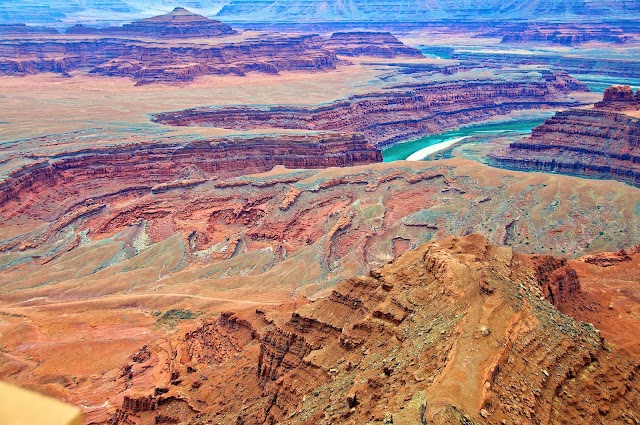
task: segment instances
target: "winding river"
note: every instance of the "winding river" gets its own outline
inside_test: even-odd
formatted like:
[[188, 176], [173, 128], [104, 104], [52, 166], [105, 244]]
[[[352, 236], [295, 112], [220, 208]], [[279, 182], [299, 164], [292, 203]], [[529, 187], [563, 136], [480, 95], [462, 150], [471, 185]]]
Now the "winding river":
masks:
[[418, 139], [397, 144], [382, 151], [383, 158], [384, 162], [388, 162], [400, 160], [420, 160], [433, 153], [447, 148], [456, 143], [461, 141], [470, 136], [483, 135], [487, 136], [498, 135], [505, 132], [514, 132], [526, 134], [531, 132], [533, 128], [543, 123], [545, 119], [540, 119], [503, 123], [488, 123], [469, 126], [459, 129], [435, 135], [426, 136]]

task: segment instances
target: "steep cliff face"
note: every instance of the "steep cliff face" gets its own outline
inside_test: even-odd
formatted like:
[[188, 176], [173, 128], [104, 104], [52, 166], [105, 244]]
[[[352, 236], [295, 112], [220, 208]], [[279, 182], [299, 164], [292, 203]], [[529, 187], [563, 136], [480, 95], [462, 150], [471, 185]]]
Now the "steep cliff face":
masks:
[[145, 36], [164, 38], [181, 38], [206, 37], [236, 34], [236, 32], [229, 26], [219, 21], [210, 19], [200, 15], [191, 12], [181, 7], [176, 7], [173, 11], [163, 15], [145, 19], [124, 25], [120, 28], [113, 28], [106, 33], [112, 32], [117, 34]]
[[311, 34], [292, 34], [266, 33], [257, 35], [232, 37], [237, 32], [225, 24], [191, 13], [181, 7], [168, 14], [138, 21], [123, 26], [100, 29], [79, 25], [71, 26], [65, 35], [60, 35], [56, 30], [40, 29], [23, 26], [0, 26], [0, 34], [5, 34], [7, 38], [0, 41], [0, 75], [21, 75], [48, 72], [68, 74], [73, 71], [83, 71], [100, 75], [131, 77], [139, 83], [190, 81], [201, 75], [227, 74], [242, 75], [254, 71], [273, 74], [293, 70], [316, 71], [334, 69], [338, 64], [347, 62], [338, 60], [336, 54], [350, 56], [405, 57], [418, 58], [423, 56], [417, 49], [405, 45], [390, 33], [362, 32], [337, 33], [329, 38]]
[[591, 177], [613, 179], [640, 186], [640, 119], [627, 113], [640, 109], [640, 103], [629, 87], [612, 87], [605, 92], [604, 100], [591, 109], [572, 109], [558, 113], [542, 125], [534, 129], [531, 136], [490, 153], [490, 157], [496, 164], [510, 168], [556, 172], [581, 175]]
[[635, 111], [640, 110], [640, 90], [634, 94], [632, 90], [629, 86], [613, 86], [606, 89], [604, 93], [603, 100], [600, 102], [596, 103], [594, 109], [622, 111]]
[[59, 33], [56, 29], [52, 28], [35, 26], [28, 26], [25, 24], [0, 24], [0, 36], [6, 37], [11, 36], [22, 36], [45, 35], [59, 35]]
[[569, 46], [573, 46], [592, 41], [620, 44], [628, 41], [633, 38], [626, 34], [624, 30], [614, 24], [588, 23], [568, 23], [562, 24], [558, 23], [554, 24], [548, 23], [542, 24], [521, 22], [512, 24], [498, 25], [493, 29], [481, 34], [481, 36], [494, 37], [502, 37], [501, 43], [549, 43]]
[[626, 78], [640, 78], [640, 68], [637, 60], [633, 57], [617, 57], [604, 60], [599, 58], [572, 54], [538, 54], [534, 53], [525, 55], [515, 52], [501, 52], [491, 51], [487, 52], [461, 49], [452, 53], [451, 58], [469, 63], [497, 66], [512, 65], [537, 65], [565, 71], [573, 75], [586, 74], [595, 74]]
[[423, 55], [418, 49], [407, 46], [390, 33], [386, 32], [337, 32], [332, 34], [328, 41], [325, 43], [325, 47], [339, 55], [352, 56], [371, 56], [391, 58], [396, 57], [423, 57]]
[[211, 45], [186, 42], [178, 45], [160, 43], [151, 41], [103, 36], [72, 37], [59, 39], [10, 39], [0, 43], [0, 75], [29, 74], [44, 72], [69, 73], [74, 70], [82, 70], [101, 75], [131, 77], [140, 83], [189, 81], [200, 75], [225, 74], [243, 75], [251, 71], [270, 73], [292, 70], [315, 71], [334, 68], [338, 62], [334, 52], [322, 48], [322, 38], [311, 35], [283, 35], [273, 34], [237, 43]]
[[383, 147], [408, 138], [439, 132], [445, 129], [458, 127], [465, 124], [489, 119], [493, 116], [507, 114], [518, 109], [536, 109], [549, 107], [562, 102], [562, 93], [579, 90], [587, 90], [585, 85], [563, 73], [543, 72], [539, 81], [504, 81], [433, 83], [421, 83], [394, 87], [382, 92], [355, 96], [326, 105], [314, 107], [280, 106], [259, 109], [247, 107], [199, 108], [175, 112], [156, 114], [153, 121], [164, 124], [183, 126], [203, 125], [244, 130], [255, 128], [273, 128], [344, 131], [361, 132], [377, 146]]
[[[345, 134], [268, 137], [248, 139], [226, 139], [194, 142], [183, 145], [167, 143], [152, 143], [111, 148], [107, 147], [67, 152], [50, 157], [40, 158], [9, 173], [0, 183], [0, 206], [11, 200], [19, 200], [24, 194], [44, 185], [78, 186], [93, 181], [92, 185], [105, 179], [112, 179], [114, 185], [118, 181], [130, 187], [149, 187], [184, 177], [185, 170], [198, 177], [211, 177], [215, 175], [236, 175], [269, 170], [277, 165], [293, 168], [318, 168], [367, 164], [383, 160], [380, 151], [368, 143], [363, 136]], [[158, 192], [170, 189], [159, 185]]]
[[525, 3], [514, 0], [505, 1], [487, 0], [468, 2], [453, 0], [433, 0], [426, 2], [406, 2], [398, 0], [387, 1], [379, 0], [351, 0], [329, 5], [325, 2], [318, 0], [232, 0], [218, 15], [227, 19], [260, 22], [278, 21], [285, 22], [314, 21], [329, 22], [338, 21], [409, 22], [427, 22], [445, 20], [485, 21], [489, 19], [515, 19], [536, 20], [544, 16], [560, 20], [593, 20], [604, 17], [618, 18], [627, 14], [632, 15], [640, 12], [640, 6], [632, 0], [615, 1], [611, 0], [598, 1], [594, 0], [536, 0]]
[[93, 28], [82, 25], [74, 25], [65, 32], [70, 35], [85, 34], [138, 37], [179, 39], [186, 38], [202, 38], [232, 35], [237, 33], [231, 27], [221, 22], [193, 13], [182, 7], [177, 7], [172, 11], [166, 14], [132, 22], [119, 27]]
[[604, 29], [606, 30], [564, 30], [560, 31], [556, 30], [541, 30], [531, 29], [521, 32], [509, 32], [503, 35], [502, 43], [518, 43], [545, 42], [569, 46], [572, 46], [592, 41], [596, 41], [612, 43], [623, 43], [631, 38], [625, 35], [620, 29], [614, 30]]
[[[576, 274], [563, 260], [515, 255], [510, 249], [491, 246], [484, 238], [474, 235], [462, 238], [450, 238], [423, 246], [364, 276], [350, 279], [336, 286], [330, 295], [299, 307], [289, 316], [259, 309], [246, 320], [225, 312], [220, 319], [186, 335], [178, 347], [189, 347], [194, 336], [206, 331], [208, 346], [232, 354], [215, 360], [181, 354], [165, 365], [177, 380], [158, 387], [167, 389], [136, 402], [125, 396], [116, 424], [172, 416], [174, 396], [181, 393], [185, 404], [182, 421], [214, 417], [222, 423], [312, 424], [363, 423], [505, 423], [516, 419], [524, 424], [591, 421], [599, 423], [615, 423], [639, 416], [640, 388], [637, 378], [640, 363], [623, 351], [606, 347], [594, 326], [576, 322], [544, 300], [546, 282], [555, 281], [559, 265]], [[579, 287], [564, 293], [569, 304], [580, 294]], [[203, 371], [210, 372], [215, 363], [216, 373], [203, 380]], [[208, 406], [196, 401], [209, 394]]]
[[[516, 255], [508, 248], [495, 248], [476, 236], [410, 250], [454, 232], [482, 232], [496, 244], [506, 240], [520, 251], [578, 254], [591, 246], [614, 250], [637, 244], [640, 228], [636, 204], [638, 189], [613, 182], [587, 182], [573, 177], [511, 172], [456, 158], [442, 161], [385, 163], [317, 170], [274, 169], [261, 174], [230, 177], [244, 172], [239, 150], [226, 153], [229, 169], [205, 172], [216, 164], [204, 149], [156, 151], [138, 146], [133, 154], [122, 148], [118, 160], [105, 152], [99, 163], [95, 148], [45, 179], [40, 178], [0, 207], [0, 284], [3, 338], [0, 378], [43, 390], [84, 407], [88, 422], [137, 423], [265, 423], [349, 423], [382, 422], [387, 412], [399, 423], [419, 423], [421, 405], [428, 420], [462, 410], [476, 420], [482, 408], [500, 423], [524, 412], [521, 423], [545, 423], [546, 411], [584, 422], [603, 407], [602, 423], [621, 421], [622, 412], [638, 416], [620, 398], [635, 404], [636, 373], [621, 362], [611, 369], [600, 348], [588, 348], [599, 340], [593, 329], [560, 315], [553, 307], [573, 313], [572, 306], [603, 330], [608, 350], [619, 341], [638, 347], [637, 334], [619, 330], [637, 328], [637, 254], [627, 251], [631, 259], [605, 269], [603, 260], [567, 261], [547, 256]], [[598, 286], [589, 286], [598, 300], [604, 287], [613, 297], [613, 308], [580, 303], [588, 275]], [[606, 270], [582, 271], [575, 280], [576, 264]], [[2, 165], [7, 169], [26, 159], [18, 155]], [[86, 147], [95, 144], [84, 134], [77, 134]], [[321, 299], [306, 307], [305, 294]], [[394, 264], [383, 266], [404, 253], [408, 255]], [[43, 141], [44, 149], [61, 149]], [[579, 379], [564, 379], [569, 370]], [[622, 359], [616, 350], [608, 359]]]

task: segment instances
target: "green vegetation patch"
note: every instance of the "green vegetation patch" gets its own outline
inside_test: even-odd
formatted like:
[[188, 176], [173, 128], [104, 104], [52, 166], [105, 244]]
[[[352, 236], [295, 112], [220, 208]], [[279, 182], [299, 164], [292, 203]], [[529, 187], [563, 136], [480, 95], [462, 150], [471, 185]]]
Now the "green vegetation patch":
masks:
[[159, 311], [152, 312], [152, 315], [158, 317], [157, 324], [161, 326], [167, 326], [171, 327], [175, 326], [182, 320], [189, 320], [194, 319], [202, 315], [202, 312], [195, 312], [185, 309], [171, 309], [163, 313], [164, 312]]

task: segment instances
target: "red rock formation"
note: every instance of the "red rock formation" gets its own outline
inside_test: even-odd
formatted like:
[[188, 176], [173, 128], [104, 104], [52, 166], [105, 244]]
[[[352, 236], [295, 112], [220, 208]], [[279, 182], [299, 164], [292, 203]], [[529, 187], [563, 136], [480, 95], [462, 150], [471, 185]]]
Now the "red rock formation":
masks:
[[[270, 33], [242, 40], [223, 38], [236, 32], [223, 23], [200, 16], [178, 7], [173, 12], [122, 26], [99, 29], [79, 25], [69, 28], [65, 36], [34, 30], [22, 31], [23, 27], [5, 27], [8, 37], [0, 42], [0, 75], [29, 74], [44, 72], [67, 73], [80, 70], [102, 75], [131, 77], [140, 83], [188, 81], [200, 75], [227, 74], [241, 75], [253, 71], [272, 73], [294, 70], [314, 71], [334, 68], [339, 62], [335, 52], [345, 55], [357, 55], [421, 57], [420, 51], [405, 45], [389, 33], [337, 33], [328, 40], [320, 36]], [[207, 43], [189, 38], [220, 37], [220, 43]]]
[[[121, 28], [99, 30], [83, 27], [73, 27], [67, 36], [45, 37], [9, 37], [0, 42], [0, 75], [29, 74], [41, 72], [69, 73], [75, 69], [103, 75], [131, 77], [140, 83], [189, 81], [199, 75], [228, 74], [242, 75], [252, 71], [271, 73], [292, 70], [314, 71], [335, 68], [338, 61], [334, 53], [323, 47], [324, 39], [315, 35], [266, 34], [256, 38], [210, 44], [189, 40], [188, 37], [199, 37], [215, 35], [224, 36], [234, 33], [231, 29], [216, 21], [176, 13], [135, 23]], [[163, 42], [153, 40], [159, 37]]]
[[332, 34], [328, 41], [325, 43], [325, 47], [339, 55], [350, 56], [371, 56], [391, 58], [396, 57], [423, 57], [422, 53], [417, 49], [405, 45], [389, 32], [337, 32]]
[[56, 29], [52, 28], [35, 26], [28, 26], [25, 24], [0, 24], [0, 36], [6, 37], [19, 36], [46, 35], [59, 35], [59, 33]]
[[541, 289], [544, 296], [549, 302], [555, 306], [560, 306], [571, 302], [580, 291], [580, 285], [576, 271], [568, 265], [566, 259], [559, 259], [549, 256], [532, 256], [531, 260], [534, 266], [535, 273], [537, 282]]
[[521, 30], [512, 30], [508, 28], [491, 33], [491, 35], [502, 35], [502, 43], [520, 43], [543, 42], [572, 46], [592, 41], [595, 41], [620, 44], [628, 41], [631, 37], [625, 35], [622, 29], [596, 25], [592, 26], [574, 25], [544, 25], [540, 26], [532, 24]]
[[107, 34], [112, 33], [124, 35], [140, 36], [157, 38], [177, 38], [208, 37], [235, 34], [236, 32], [229, 26], [219, 21], [210, 19], [200, 15], [191, 12], [181, 7], [176, 7], [173, 11], [163, 15], [144, 19], [119, 27], [114, 27], [103, 30]]
[[[591, 255], [583, 257], [582, 260], [583, 261], [590, 264], [593, 264], [599, 267], [611, 267], [621, 263], [632, 261], [632, 257], [624, 249], [614, 253], [604, 253]], [[635, 249], [630, 250], [630, 253], [637, 253], [636, 249], [639, 247]]]
[[629, 110], [640, 110], [640, 89], [635, 95], [630, 86], [611, 86], [604, 91], [603, 101], [596, 103], [594, 108], [597, 109], [622, 111]]
[[106, 178], [131, 182], [130, 177], [138, 182], [137, 187], [153, 188], [157, 193], [175, 187], [176, 183], [163, 186], [164, 182], [171, 182], [182, 175], [185, 170], [211, 177], [215, 174], [237, 175], [269, 170], [278, 164], [290, 168], [319, 168], [373, 163], [382, 161], [381, 152], [371, 145], [361, 135], [343, 134], [319, 134], [315, 135], [268, 137], [236, 139], [203, 140], [183, 144], [157, 142], [116, 147], [105, 147], [66, 152], [51, 157], [41, 158], [10, 173], [0, 184], [0, 206], [12, 199], [20, 199], [22, 193], [42, 183], [49, 184], [73, 185], [88, 180]]
[[242, 75], [251, 71], [274, 73], [290, 70], [317, 70], [334, 68], [337, 62], [334, 52], [321, 49], [319, 37], [311, 36], [284, 36], [272, 35], [240, 43], [211, 46], [203, 45], [188, 45], [183, 47], [161, 46], [147, 41], [112, 38], [55, 40], [50, 41], [16, 40], [0, 43], [0, 75], [27, 74], [42, 72], [66, 73], [79, 69], [89, 69], [89, 72], [103, 75], [132, 77], [140, 83], [188, 81], [199, 75], [226, 74]]
[[126, 395], [123, 400], [122, 409], [126, 410], [133, 413], [156, 410], [158, 406], [158, 401], [155, 397], [150, 395], [146, 396], [134, 396]]
[[586, 86], [563, 73], [544, 73], [540, 81], [498, 81], [476, 82], [427, 83], [397, 86], [382, 92], [351, 96], [346, 100], [316, 107], [278, 106], [262, 109], [247, 107], [197, 108], [174, 112], [155, 114], [154, 121], [159, 123], [183, 126], [204, 125], [245, 130], [255, 128], [277, 128], [361, 132], [377, 146], [382, 147], [413, 137], [435, 133], [469, 123], [488, 119], [495, 115], [503, 115], [515, 110], [550, 107], [558, 102], [563, 104], [562, 93], [578, 90], [586, 90]]
[[138, 37], [180, 39], [189, 38], [201, 38], [231, 35], [237, 33], [231, 27], [219, 21], [210, 19], [191, 12], [181, 7], [177, 7], [172, 11], [163, 15], [147, 18], [118, 27], [96, 28], [88, 27], [80, 24], [72, 26], [66, 30], [66, 35], [90, 35]]
[[[276, 320], [263, 320], [259, 354], [254, 354], [252, 341], [227, 362], [217, 362], [215, 372], [195, 388], [179, 387], [183, 398], [197, 399], [208, 393], [208, 409], [198, 412], [184, 408], [182, 421], [215, 418], [222, 423], [360, 423], [392, 417], [395, 423], [424, 423], [447, 424], [468, 421], [504, 423], [518, 418], [524, 423], [580, 422], [584, 418], [598, 418], [598, 423], [615, 423], [639, 416], [640, 388], [636, 378], [640, 363], [623, 351], [603, 343], [596, 329], [561, 313], [540, 297], [539, 282], [557, 282], [557, 272], [567, 267], [566, 262], [549, 257], [518, 255], [506, 248], [492, 247], [484, 238], [474, 235], [462, 238], [448, 238], [407, 253], [368, 276], [350, 279], [338, 285], [331, 295], [297, 308], [288, 320], [271, 311]], [[162, 401], [152, 415], [157, 418], [172, 417], [172, 408]], [[580, 295], [579, 287], [563, 293], [568, 304]], [[208, 359], [201, 358], [194, 369], [205, 370]], [[143, 417], [144, 412], [126, 416], [129, 420]], [[253, 320], [266, 317], [261, 309]], [[220, 323], [235, 317], [227, 313]]]
[[631, 102], [635, 100], [633, 92], [629, 86], [613, 86], [606, 89], [604, 93], [603, 102], [611, 102], [615, 101], [622, 102]]
[[624, 110], [638, 110], [640, 104], [629, 87], [614, 86], [606, 91], [604, 101], [597, 104], [594, 109], [572, 109], [558, 113], [543, 124], [533, 130], [531, 137], [512, 143], [506, 148], [499, 149], [489, 154], [490, 158], [498, 165], [516, 169], [549, 171], [601, 178], [613, 179], [640, 186], [640, 119], [625, 114]]
[[640, 69], [638, 60], [633, 57], [620, 57], [603, 59], [577, 55], [572, 53], [553, 55], [545, 53], [538, 54], [534, 53], [524, 55], [518, 52], [511, 52], [507, 50], [503, 52], [490, 52], [467, 50], [456, 50], [451, 56], [452, 59], [463, 61], [467, 64], [472, 64], [476, 66], [489, 66], [494, 67], [520, 65], [546, 67], [567, 72], [573, 75], [586, 74], [595, 74], [623, 78], [640, 78]]

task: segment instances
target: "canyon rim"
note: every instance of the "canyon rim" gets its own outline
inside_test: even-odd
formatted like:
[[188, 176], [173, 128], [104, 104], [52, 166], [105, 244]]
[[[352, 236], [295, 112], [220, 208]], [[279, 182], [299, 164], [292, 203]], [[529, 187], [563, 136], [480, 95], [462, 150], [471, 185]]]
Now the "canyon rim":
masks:
[[[86, 424], [154, 425], [159, 424], [640, 424], [640, 3], [636, 1], [545, 0], [457, 2], [269, 0], [183, 1], [130, 0], [0, 1], [0, 380], [76, 407]], [[0, 424], [36, 423], [28, 411], [0, 401]]]

